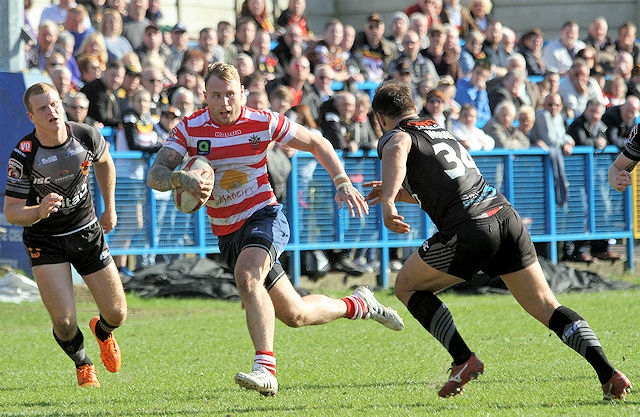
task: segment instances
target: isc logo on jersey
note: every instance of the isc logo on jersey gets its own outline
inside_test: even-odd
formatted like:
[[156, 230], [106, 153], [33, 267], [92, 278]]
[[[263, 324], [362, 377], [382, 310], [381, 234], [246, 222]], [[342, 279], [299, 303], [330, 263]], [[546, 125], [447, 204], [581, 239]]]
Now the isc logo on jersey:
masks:
[[51, 182], [50, 177], [46, 177], [42, 178], [34, 178], [33, 184], [38, 185], [46, 184], [50, 184]]

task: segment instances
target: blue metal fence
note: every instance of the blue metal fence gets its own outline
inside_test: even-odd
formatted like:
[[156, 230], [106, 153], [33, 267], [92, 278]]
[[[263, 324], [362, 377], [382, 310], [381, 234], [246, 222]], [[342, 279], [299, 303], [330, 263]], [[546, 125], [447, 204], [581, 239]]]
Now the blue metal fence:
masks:
[[[565, 169], [569, 184], [569, 198], [567, 204], [560, 206], [556, 203], [553, 175], [547, 152], [539, 149], [513, 151], [497, 149], [492, 151], [471, 153], [486, 178], [507, 196], [528, 226], [534, 242], [547, 244], [546, 257], [553, 262], [558, 261], [557, 244], [566, 241], [602, 239], [624, 239], [626, 243], [627, 268], [633, 269], [633, 229], [631, 192], [618, 193], [609, 187], [607, 180], [608, 167], [617, 155], [618, 149], [612, 146], [598, 152], [589, 147], [576, 147], [572, 155], [565, 157]], [[334, 202], [334, 187], [330, 177], [310, 153], [298, 152], [292, 160], [293, 167], [285, 206], [291, 227], [289, 272], [294, 283], [298, 285], [301, 273], [300, 253], [307, 250], [349, 248], [371, 248], [377, 250], [380, 262], [379, 284], [388, 287], [389, 248], [415, 248], [436, 231], [428, 216], [415, 205], [399, 203], [399, 211], [412, 226], [410, 235], [391, 234], [383, 225], [380, 210], [374, 205], [369, 215], [362, 219], [350, 217], [346, 209], [339, 210]], [[218, 252], [216, 237], [211, 233], [204, 209], [190, 216], [178, 212], [173, 204], [170, 193], [158, 193], [146, 187], [146, 181], [138, 179], [125, 169], [117, 169], [116, 197], [119, 220], [117, 229], [108, 236], [112, 253], [144, 256], [194, 254], [200, 256]], [[341, 155], [345, 168], [357, 188], [364, 182], [380, 178], [381, 166], [374, 152]], [[113, 152], [115, 161], [134, 160], [148, 167], [151, 158], [138, 152]], [[100, 196], [95, 193], [99, 212], [102, 206]]]

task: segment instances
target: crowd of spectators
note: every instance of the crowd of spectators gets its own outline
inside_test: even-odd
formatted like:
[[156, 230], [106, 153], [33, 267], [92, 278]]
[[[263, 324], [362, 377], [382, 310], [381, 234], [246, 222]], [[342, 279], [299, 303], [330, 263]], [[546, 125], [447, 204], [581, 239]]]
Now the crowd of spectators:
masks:
[[[139, 150], [154, 153], [177, 120], [203, 108], [203, 76], [209, 63], [220, 61], [235, 65], [242, 77], [249, 105], [283, 112], [309, 127], [320, 130], [336, 148], [350, 152], [375, 149], [380, 133], [370, 109], [370, 90], [387, 78], [403, 79], [412, 87], [419, 114], [433, 118], [447, 128], [470, 150], [541, 148], [549, 150], [558, 169], [556, 188], [559, 206], [566, 203], [566, 186], [562, 172], [562, 160], [576, 144], [601, 148], [607, 145], [624, 146], [626, 132], [633, 126], [640, 109], [640, 50], [635, 23], [627, 22], [611, 31], [605, 17], [595, 16], [582, 40], [578, 23], [569, 20], [554, 33], [545, 33], [537, 27], [509, 28], [492, 16], [492, 0], [472, 0], [462, 5], [459, 0], [419, 0], [385, 18], [379, 13], [372, 13], [356, 28], [335, 18], [328, 19], [321, 34], [313, 34], [309, 27], [305, 0], [290, 0], [287, 9], [275, 16], [269, 14], [264, 0], [245, 0], [235, 22], [218, 21], [215, 27], [193, 28], [182, 22], [168, 22], [163, 18], [161, 0], [60, 0], [44, 9], [37, 25], [32, 27], [33, 41], [26, 43], [26, 66], [48, 71], [65, 104], [69, 119], [115, 129], [118, 139], [114, 143], [115, 150]], [[356, 275], [375, 267], [375, 255], [369, 251], [341, 251], [330, 259], [339, 270]], [[590, 262], [594, 258], [614, 260], [620, 257], [600, 241], [586, 254], [584, 243], [567, 244], [563, 259]], [[122, 273], [130, 274], [125, 261], [118, 261]], [[31, 0], [25, 0], [25, 11], [31, 7]]]

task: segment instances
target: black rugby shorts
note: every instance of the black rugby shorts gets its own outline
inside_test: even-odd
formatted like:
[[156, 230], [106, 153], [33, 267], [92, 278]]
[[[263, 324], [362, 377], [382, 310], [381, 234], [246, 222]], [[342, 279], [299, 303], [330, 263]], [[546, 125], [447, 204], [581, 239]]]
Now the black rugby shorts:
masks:
[[493, 277], [518, 271], [534, 263], [537, 258], [536, 251], [529, 234], [517, 212], [510, 205], [506, 205], [490, 217], [479, 219], [469, 219], [458, 226], [456, 235], [447, 242], [439, 232], [424, 242], [418, 252], [421, 258], [429, 265], [439, 270], [466, 280], [471, 279], [479, 270]]
[[32, 266], [55, 264], [68, 262], [72, 264], [79, 274], [84, 276], [98, 271], [104, 268], [113, 261], [99, 220], [95, 222], [84, 228], [68, 235], [59, 236], [25, 235], [23, 240]]

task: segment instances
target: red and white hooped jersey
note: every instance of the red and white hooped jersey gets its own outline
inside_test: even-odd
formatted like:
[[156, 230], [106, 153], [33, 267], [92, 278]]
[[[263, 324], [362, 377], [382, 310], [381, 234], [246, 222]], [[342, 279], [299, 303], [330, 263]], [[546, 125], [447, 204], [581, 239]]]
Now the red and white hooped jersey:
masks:
[[215, 173], [214, 189], [206, 206], [213, 233], [219, 237], [237, 231], [253, 213], [268, 205], [275, 205], [277, 201], [268, 179], [267, 166], [267, 147], [272, 140], [286, 144], [291, 140], [297, 131], [297, 125], [278, 113], [267, 111], [259, 111], [242, 106], [240, 118], [232, 125], [216, 125], [211, 118], [207, 107], [183, 119], [174, 130], [164, 145], [182, 154], [201, 155], [208, 158]]

